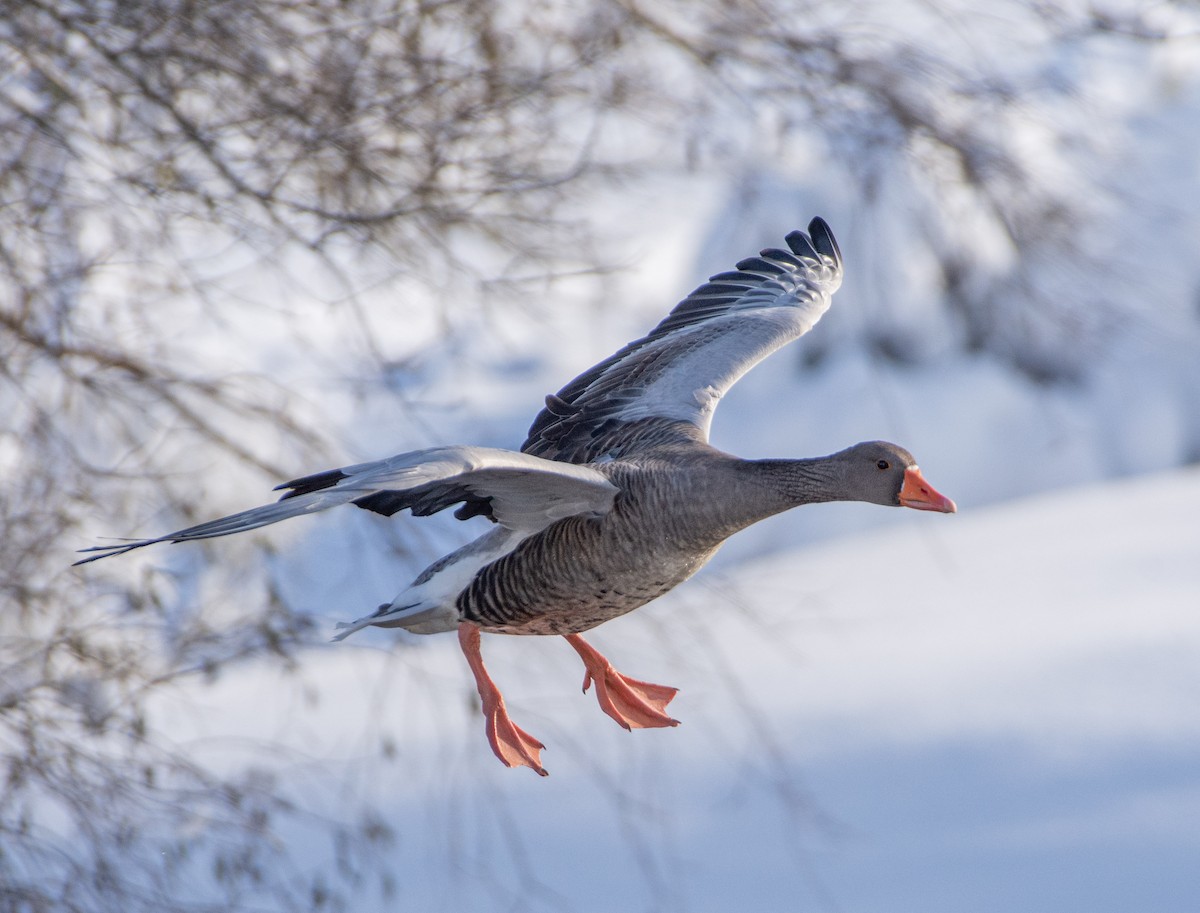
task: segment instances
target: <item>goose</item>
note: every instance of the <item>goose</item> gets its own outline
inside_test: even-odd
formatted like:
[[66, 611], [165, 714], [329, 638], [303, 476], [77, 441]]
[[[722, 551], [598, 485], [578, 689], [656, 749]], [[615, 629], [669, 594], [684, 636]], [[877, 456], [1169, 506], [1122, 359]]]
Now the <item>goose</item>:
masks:
[[896, 444], [872, 440], [819, 458], [744, 460], [709, 445], [710, 422], [720, 398], [743, 374], [774, 351], [807, 333], [827, 310], [843, 276], [842, 256], [828, 224], [816, 217], [807, 229], [786, 234], [787, 249], [768, 249], [715, 276], [681, 301], [656, 327], [547, 397], [519, 452], [474, 446], [442, 446], [312, 474], [281, 484], [279, 501], [157, 537], [88, 548], [78, 565], [164, 542], [176, 543], [230, 535], [347, 503], [389, 517], [407, 508], [415, 516], [431, 515], [455, 505], [459, 520], [483, 515], [495, 525], [481, 536], [429, 566], [390, 602], [341, 628], [335, 641], [371, 625], [425, 634], [456, 631], [479, 693], [490, 748], [505, 766], [530, 768], [544, 777], [541, 742], [514, 723], [481, 657], [481, 632], [516, 635], [562, 635], [583, 660], [585, 693], [594, 683], [601, 710], [627, 730], [677, 726], [666, 709], [679, 690], [625, 676], [580, 634], [656, 599], [696, 573], [730, 535], [789, 508], [820, 502], [857, 501], [953, 514], [957, 506], [927, 483], [911, 453]]

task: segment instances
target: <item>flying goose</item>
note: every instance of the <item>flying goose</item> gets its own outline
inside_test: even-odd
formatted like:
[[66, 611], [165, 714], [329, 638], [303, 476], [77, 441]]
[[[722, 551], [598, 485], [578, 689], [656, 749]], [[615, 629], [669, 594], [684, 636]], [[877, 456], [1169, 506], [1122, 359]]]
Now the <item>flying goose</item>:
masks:
[[428, 567], [390, 603], [340, 629], [336, 641], [367, 626], [399, 627], [425, 635], [456, 630], [480, 694], [489, 744], [505, 766], [526, 766], [546, 776], [539, 755], [545, 745], [513, 723], [481, 657], [480, 632], [564, 636], [584, 661], [584, 692], [594, 683], [601, 709], [625, 729], [676, 726], [666, 709], [678, 690], [626, 677], [579, 634], [652, 601], [691, 576], [737, 531], [786, 509], [815, 502], [856, 501], [952, 513], [956, 505], [926, 482], [909, 451], [889, 442], [866, 442], [818, 459], [743, 460], [709, 446], [708, 433], [714, 409], [725, 391], [759, 361], [807, 332], [827, 310], [843, 275], [840, 251], [826, 222], [816, 217], [807, 230], [786, 235], [788, 250], [768, 249], [711, 278], [679, 303], [659, 325], [548, 397], [519, 452], [470, 446], [437, 447], [310, 475], [282, 484], [280, 501], [154, 538], [92, 548], [80, 564], [161, 542], [179, 542], [230, 535], [349, 502], [388, 517], [404, 509], [423, 517], [457, 504], [456, 517], [486, 516], [494, 528]]

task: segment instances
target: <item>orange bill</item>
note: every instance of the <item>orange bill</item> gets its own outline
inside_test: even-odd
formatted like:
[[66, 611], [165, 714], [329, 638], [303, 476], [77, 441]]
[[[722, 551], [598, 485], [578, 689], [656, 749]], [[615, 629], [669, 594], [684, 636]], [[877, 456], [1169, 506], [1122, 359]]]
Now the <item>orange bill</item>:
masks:
[[957, 510], [954, 501], [936, 491], [924, 478], [918, 468], [914, 466], [906, 470], [899, 496], [899, 505], [915, 509], [953, 513]]

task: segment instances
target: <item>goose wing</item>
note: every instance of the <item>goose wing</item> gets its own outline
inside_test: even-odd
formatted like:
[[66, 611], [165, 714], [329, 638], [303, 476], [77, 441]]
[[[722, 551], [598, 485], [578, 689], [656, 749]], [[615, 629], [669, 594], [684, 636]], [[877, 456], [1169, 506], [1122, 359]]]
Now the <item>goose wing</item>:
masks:
[[546, 408], [535, 418], [521, 451], [551, 459], [583, 464], [663, 440], [685, 438], [707, 440], [712, 414], [721, 396], [749, 369], [776, 350], [806, 333], [826, 311], [843, 275], [839, 249], [827, 224], [818, 217], [810, 222], [808, 234], [796, 230], [785, 237], [789, 250], [769, 249], [738, 263], [736, 270], [717, 274], [679, 303], [655, 329], [576, 378], [547, 401]]
[[425, 516], [461, 503], [455, 515], [462, 519], [481, 514], [514, 531], [535, 532], [560, 519], [578, 514], [601, 515], [610, 510], [617, 488], [603, 475], [592, 469], [505, 450], [465, 446], [450, 446], [405, 453], [382, 460], [331, 470], [278, 485], [277, 490], [286, 489], [280, 501], [154, 538], [83, 549], [95, 553], [75, 563], [81, 564], [162, 542], [181, 542], [235, 534], [347, 503], [388, 516], [408, 507], [416, 516]]

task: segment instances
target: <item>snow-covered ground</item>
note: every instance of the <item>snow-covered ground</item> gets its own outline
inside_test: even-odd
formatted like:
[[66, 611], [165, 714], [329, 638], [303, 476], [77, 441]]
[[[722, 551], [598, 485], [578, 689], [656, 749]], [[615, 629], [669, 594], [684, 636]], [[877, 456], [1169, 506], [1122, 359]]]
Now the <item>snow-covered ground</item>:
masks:
[[[671, 709], [684, 723], [677, 729], [624, 733], [579, 692], [578, 660], [558, 638], [487, 638], [484, 652], [518, 722], [545, 741], [549, 780], [501, 767], [488, 751], [466, 668], [452, 637], [416, 639], [396, 651], [386, 635], [312, 651], [294, 676], [251, 668], [174, 698], [161, 717], [218, 765], [238, 756], [239, 736], [276, 743], [275, 763], [297, 794], [342, 811], [371, 807], [399, 833], [390, 858], [398, 909], [623, 911], [627, 910], [1064, 911], [1191, 911], [1200, 907], [1200, 473], [1186, 469], [1023, 498], [946, 517], [899, 510], [888, 526], [706, 573], [648, 608], [596, 630], [593, 640], [626, 672], [683, 689]], [[881, 510], [852, 504], [802, 508], [814, 517]], [[325, 852], [312, 836], [295, 836], [302, 851]], [[305, 682], [320, 682], [320, 702], [305, 700]]]

